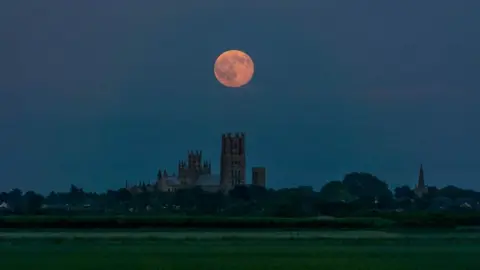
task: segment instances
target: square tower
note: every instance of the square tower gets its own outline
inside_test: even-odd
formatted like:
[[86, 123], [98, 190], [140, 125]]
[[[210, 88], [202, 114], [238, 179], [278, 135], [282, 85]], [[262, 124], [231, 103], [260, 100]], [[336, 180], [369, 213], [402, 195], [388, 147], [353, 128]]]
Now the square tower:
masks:
[[202, 161], [202, 151], [188, 151], [187, 161], [179, 161], [178, 166], [178, 177], [180, 181], [181, 185], [188, 186], [194, 185], [201, 175], [210, 175], [211, 171], [211, 165], [209, 161]]
[[245, 153], [245, 133], [236, 133], [233, 135], [229, 133], [222, 135], [221, 157], [220, 168], [220, 185], [223, 190], [227, 191], [238, 185], [245, 185], [246, 160]]
[[266, 171], [265, 167], [253, 167], [252, 170], [252, 185], [257, 186], [264, 187], [265, 189], [266, 185]]

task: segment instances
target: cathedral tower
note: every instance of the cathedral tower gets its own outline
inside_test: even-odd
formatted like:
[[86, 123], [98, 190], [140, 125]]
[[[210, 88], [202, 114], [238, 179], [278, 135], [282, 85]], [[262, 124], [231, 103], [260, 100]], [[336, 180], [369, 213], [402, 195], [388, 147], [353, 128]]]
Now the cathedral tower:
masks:
[[202, 151], [188, 151], [187, 161], [179, 161], [178, 166], [178, 178], [181, 185], [186, 186], [190, 186], [195, 185], [200, 176], [205, 175], [211, 175], [211, 163], [208, 161], [202, 161]]
[[237, 185], [245, 185], [246, 162], [245, 151], [245, 133], [235, 133], [233, 136], [230, 132], [222, 135], [221, 157], [220, 168], [220, 182], [221, 188], [225, 191], [231, 189]]

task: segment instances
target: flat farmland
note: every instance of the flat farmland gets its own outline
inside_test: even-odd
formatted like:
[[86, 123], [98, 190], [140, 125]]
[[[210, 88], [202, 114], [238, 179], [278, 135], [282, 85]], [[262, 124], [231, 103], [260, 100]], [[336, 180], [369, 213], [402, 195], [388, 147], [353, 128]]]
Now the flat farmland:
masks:
[[8, 231], [0, 233], [0, 259], [3, 269], [46, 269], [101, 270], [142, 269], [246, 269], [250, 270], [273, 269], [320, 269], [324, 270], [335, 269], [395, 270], [430, 269], [480, 269], [480, 240], [479, 235], [474, 233], [451, 233], [411, 234], [374, 231], [276, 232], [251, 232], [153, 231], [149, 232], [101, 231], [38, 232], [20, 231]]
[[0, 239], [63, 239], [110, 240], [194, 240], [223, 240], [227, 239], [264, 240], [315, 239], [374, 239], [379, 238], [384, 239], [405, 237], [405, 235], [379, 231], [303, 231], [299, 232], [293, 231], [8, 231], [6, 232], [0, 232]]
[[144, 231], [138, 230], [127, 231], [123, 230], [90, 230], [86, 231], [78, 230], [65, 230], [61, 231], [43, 230], [35, 231], [21, 230], [10, 230], [8, 231], [0, 231], [0, 240], [53, 240], [57, 239], [72, 240], [227, 240], [231, 239], [248, 240], [326, 240], [330, 239], [347, 240], [386, 240], [391, 239], [400, 241], [403, 240], [460, 240], [478, 241], [480, 244], [480, 232], [457, 232], [453, 231], [425, 233], [413, 232], [398, 232], [371, 230], [350, 230], [288, 231], [264, 230], [265, 231], [252, 230], [248, 231], [216, 230], [209, 231], [197, 230]]

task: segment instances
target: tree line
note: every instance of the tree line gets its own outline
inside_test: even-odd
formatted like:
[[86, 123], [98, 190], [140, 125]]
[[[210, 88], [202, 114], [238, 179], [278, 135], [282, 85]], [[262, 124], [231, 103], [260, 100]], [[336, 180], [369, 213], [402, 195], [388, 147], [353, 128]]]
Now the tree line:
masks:
[[0, 193], [0, 205], [3, 201], [2, 214], [49, 215], [97, 215], [113, 214], [146, 215], [188, 215], [278, 217], [303, 217], [324, 216], [343, 217], [375, 215], [404, 212], [452, 212], [457, 213], [480, 212], [480, 192], [449, 186], [443, 188], [429, 187], [426, 195], [419, 198], [409, 186], [403, 186], [391, 190], [386, 183], [370, 173], [347, 173], [342, 180], [328, 182], [318, 192], [308, 186], [274, 190], [253, 186], [237, 186], [227, 194], [207, 192], [198, 187], [178, 191], [174, 193], [150, 192], [131, 193], [128, 189], [110, 190], [103, 193], [86, 192], [80, 188], [72, 185], [69, 192], [52, 192], [46, 197], [32, 191], [24, 192], [18, 189]]

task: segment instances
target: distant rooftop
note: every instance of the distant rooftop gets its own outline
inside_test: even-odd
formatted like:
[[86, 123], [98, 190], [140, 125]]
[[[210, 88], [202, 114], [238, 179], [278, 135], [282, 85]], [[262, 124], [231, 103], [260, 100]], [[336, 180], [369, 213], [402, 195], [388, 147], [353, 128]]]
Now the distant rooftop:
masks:
[[198, 186], [216, 186], [220, 185], [220, 175], [201, 175], [197, 181], [196, 184]]
[[180, 183], [177, 177], [173, 176], [168, 176], [166, 179], [166, 181], [167, 185], [171, 186], [180, 185]]

